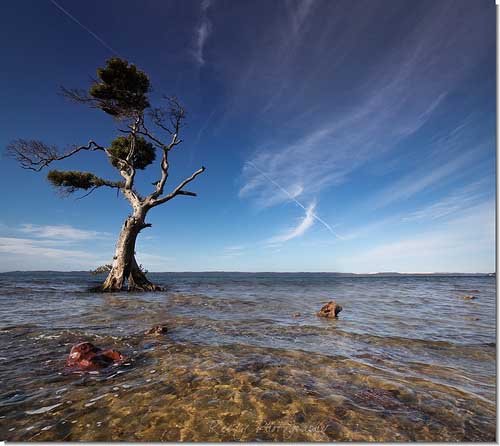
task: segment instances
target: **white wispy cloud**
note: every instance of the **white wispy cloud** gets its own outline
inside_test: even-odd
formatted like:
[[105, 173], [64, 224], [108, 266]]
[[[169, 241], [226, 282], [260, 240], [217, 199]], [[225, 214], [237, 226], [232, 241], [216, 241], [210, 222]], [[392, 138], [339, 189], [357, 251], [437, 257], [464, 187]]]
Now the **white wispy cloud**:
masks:
[[316, 0], [297, 0], [299, 1], [288, 0], [287, 5], [289, 9], [294, 33], [299, 33], [301, 30], [306, 20], [311, 13]]
[[211, 21], [207, 18], [207, 12], [212, 3], [211, 0], [203, 0], [200, 6], [201, 12], [201, 16], [200, 21], [195, 29], [195, 44], [193, 52], [194, 59], [200, 67], [205, 64], [204, 51], [205, 45], [212, 31], [212, 25]]
[[400, 220], [404, 222], [419, 221], [431, 221], [443, 218], [466, 210], [483, 202], [488, 197], [488, 193], [483, 190], [482, 186], [486, 185], [486, 181], [483, 179], [472, 183], [460, 189], [456, 190], [444, 197], [414, 211], [402, 216]]
[[[15, 227], [0, 225], [0, 266], [0, 270], [8, 270], [19, 269], [23, 270], [44, 269], [64, 270], [73, 269], [89, 269], [103, 263], [103, 259], [109, 259], [112, 255], [112, 245], [108, 245], [110, 234], [103, 232], [82, 229], [67, 225], [42, 225], [25, 223]], [[86, 249], [89, 243], [93, 243], [91, 249]]]
[[435, 167], [425, 170], [414, 171], [395, 182], [385, 189], [378, 193], [376, 197], [371, 200], [372, 204], [377, 208], [386, 206], [392, 203], [406, 199], [416, 194], [433, 186], [463, 168], [474, 160], [476, 152], [474, 149], [466, 152], [451, 160], [446, 161], [444, 164], [440, 164]]
[[[303, 190], [299, 185], [298, 189], [296, 188], [291, 192], [283, 187], [250, 161], [246, 163], [251, 166], [259, 172], [265, 179], [279, 190], [284, 193], [286, 197], [287, 197], [305, 211], [307, 215], [308, 209], [296, 198]], [[334, 231], [331, 225], [330, 225], [317, 215], [316, 213], [312, 212], [312, 218], [319, 222], [333, 235], [338, 238], [343, 238]]]
[[315, 213], [316, 203], [311, 203], [306, 209], [304, 217], [302, 219], [295, 227], [288, 230], [283, 233], [273, 237], [268, 240], [268, 244], [272, 245], [282, 243], [293, 239], [301, 236], [314, 224], [315, 218]]
[[25, 270], [89, 270], [101, 264], [106, 263], [103, 259], [109, 259], [111, 253], [99, 252], [95, 249], [88, 251], [74, 248], [70, 249], [58, 246], [54, 240], [43, 240], [14, 237], [0, 237], [0, 271]]
[[[333, 108], [329, 115], [314, 113], [307, 118], [310, 125], [301, 126], [304, 130], [293, 139], [293, 135], [277, 132], [273, 140], [262, 141], [248, 160], [282, 185], [285, 190], [294, 191], [295, 198], [310, 199], [328, 187], [345, 182], [356, 169], [394, 149], [397, 145], [420, 130], [438, 113], [443, 103], [473, 65], [465, 64], [454, 56], [462, 51], [461, 47], [469, 45], [467, 37], [451, 32], [443, 32], [442, 21], [443, 16], [453, 17], [447, 22], [459, 21], [459, 12], [454, 11], [452, 3], [445, 2], [436, 6], [410, 29], [404, 39], [385, 51], [382, 57], [353, 84], [351, 97], [342, 108]], [[289, 199], [282, 191], [277, 190], [247, 162], [243, 165], [240, 197], [252, 199], [261, 207], [273, 206]], [[432, 182], [432, 177], [420, 182], [420, 189], [415, 185], [415, 193], [427, 186], [425, 181]], [[297, 103], [294, 109], [307, 110], [304, 103]], [[451, 163], [446, 169], [456, 172]], [[472, 59], [482, 55], [471, 54]], [[294, 98], [294, 92], [290, 92], [290, 97]], [[457, 69], [449, 70], [454, 65]]]
[[458, 188], [454, 188], [449, 192], [433, 199], [426, 204], [408, 212], [397, 212], [385, 217], [357, 225], [351, 225], [342, 235], [342, 241], [348, 241], [359, 239], [373, 240], [387, 233], [397, 232], [406, 228], [415, 228], [415, 223], [419, 224], [417, 228], [427, 227], [457, 218], [462, 215], [469, 213], [472, 208], [482, 206], [490, 200], [494, 189], [491, 184], [492, 178], [483, 178]]
[[318, 217], [315, 212], [316, 208], [316, 202], [312, 202], [309, 206], [304, 207], [304, 216], [299, 220], [295, 226], [287, 229], [281, 233], [263, 240], [259, 240], [249, 244], [244, 244], [232, 245], [224, 247], [219, 257], [228, 258], [238, 257], [248, 253], [250, 251], [257, 251], [264, 249], [275, 248], [275, 252], [280, 252], [279, 246], [288, 241], [299, 237], [303, 235], [313, 226], [315, 221], [318, 221]]
[[80, 241], [108, 237], [108, 233], [81, 229], [68, 225], [46, 225], [26, 224], [22, 224], [19, 229], [19, 231], [37, 238], [56, 239], [59, 241]]
[[232, 245], [224, 247], [224, 251], [230, 253], [238, 253], [245, 249], [245, 246], [243, 245]]
[[48, 243], [44, 240], [37, 240], [25, 238], [9, 237], [0, 237], [0, 252], [7, 254], [19, 254], [25, 256], [39, 256], [51, 258], [73, 258], [90, 260], [96, 257], [88, 252], [80, 250], [59, 248], [54, 246], [54, 242], [52, 241]]
[[[260, 113], [265, 114], [275, 106], [286, 91], [291, 86], [288, 77], [284, 74], [288, 71], [302, 39], [307, 21], [313, 10], [317, 0], [287, 0], [285, 4], [290, 20], [290, 28], [283, 34], [287, 37], [281, 40], [275, 50], [274, 56], [279, 63], [275, 66], [279, 67], [273, 77], [280, 80], [279, 86], [275, 88], [263, 107]], [[279, 73], [281, 69], [284, 73]]]
[[[78, 228], [68, 225], [49, 225], [23, 224], [18, 227], [9, 227], [0, 223], [0, 229], [4, 235], [0, 235], [0, 271], [6, 271], [16, 269], [23, 270], [46, 269], [59, 270], [68, 270], [75, 269], [88, 270], [110, 261], [114, 250], [114, 237], [109, 233]], [[137, 260], [143, 263], [146, 268], [151, 271], [161, 271], [174, 270], [177, 266], [175, 258], [138, 249]]]
[[[428, 271], [441, 272], [489, 272], [494, 270], [495, 264], [495, 202], [490, 200], [475, 206], [471, 207], [458, 215], [444, 220], [433, 228], [416, 232], [412, 237], [399, 237], [357, 253], [351, 258], [341, 259], [346, 269], [355, 268], [359, 271], [381, 271], [424, 272]], [[454, 271], [448, 271], [453, 264]]]

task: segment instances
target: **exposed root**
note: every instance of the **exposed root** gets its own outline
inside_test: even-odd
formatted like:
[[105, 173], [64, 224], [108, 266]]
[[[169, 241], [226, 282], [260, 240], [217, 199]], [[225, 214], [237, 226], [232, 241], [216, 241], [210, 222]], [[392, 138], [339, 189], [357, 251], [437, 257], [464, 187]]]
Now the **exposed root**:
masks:
[[119, 274], [115, 269], [112, 269], [104, 283], [99, 287], [97, 287], [95, 291], [107, 292], [111, 292], [122, 291], [124, 284], [124, 279], [123, 274]]
[[113, 268], [103, 284], [97, 287], [91, 289], [91, 291], [98, 292], [118, 292], [126, 290], [129, 291], [139, 291], [143, 292], [148, 291], [162, 291], [163, 288], [149, 281], [144, 271], [138, 265], [134, 257], [130, 262], [130, 274], [120, 270], [117, 268]]
[[136, 282], [131, 283], [129, 282], [127, 287], [116, 288], [112, 288], [108, 286], [105, 288], [104, 284], [94, 287], [89, 288], [89, 292], [104, 292], [102, 293], [111, 292], [120, 292], [124, 291], [133, 292], [144, 292], [163, 291], [163, 288], [151, 282], [146, 279], [147, 282], [143, 282], [139, 284], [135, 283]]
[[128, 291], [162, 291], [162, 288], [154, 284], [147, 279], [146, 275], [137, 264], [137, 263], [134, 257], [132, 264], [132, 269], [129, 275], [128, 280]]
[[128, 287], [128, 291], [161, 291], [164, 289], [159, 286], [155, 284], [154, 284], [148, 280], [142, 281], [139, 283], [135, 282], [135, 280], [131, 280], [129, 277]]

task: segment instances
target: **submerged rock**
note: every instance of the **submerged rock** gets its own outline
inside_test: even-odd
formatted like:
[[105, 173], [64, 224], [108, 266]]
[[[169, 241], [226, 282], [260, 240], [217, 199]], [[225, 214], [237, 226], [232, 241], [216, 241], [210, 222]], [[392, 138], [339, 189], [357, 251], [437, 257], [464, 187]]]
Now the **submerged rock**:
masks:
[[343, 308], [334, 301], [330, 301], [323, 306], [317, 314], [317, 316], [321, 317], [332, 318], [337, 318], [338, 314], [342, 311]]
[[66, 367], [75, 370], [96, 370], [104, 368], [116, 363], [121, 363], [125, 358], [120, 352], [110, 349], [104, 350], [96, 346], [89, 342], [82, 342], [73, 346], [66, 361]]
[[147, 335], [158, 336], [163, 335], [167, 333], [168, 329], [166, 325], [156, 325], [144, 333]]

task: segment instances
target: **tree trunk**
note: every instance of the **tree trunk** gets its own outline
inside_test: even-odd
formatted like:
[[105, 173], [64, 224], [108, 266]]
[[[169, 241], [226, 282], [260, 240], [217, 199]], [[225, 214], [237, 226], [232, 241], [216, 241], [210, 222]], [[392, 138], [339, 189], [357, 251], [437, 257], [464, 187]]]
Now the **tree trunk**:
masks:
[[144, 271], [142, 271], [136, 261], [135, 256], [133, 256], [132, 268], [128, 277], [128, 289], [134, 291], [132, 290], [143, 291], [160, 291], [163, 289], [159, 286], [154, 284], [148, 280]]
[[127, 281], [129, 291], [157, 291], [162, 289], [159, 286], [155, 285], [148, 280], [146, 276], [137, 263], [135, 256], [135, 245], [138, 233], [144, 228], [150, 226], [144, 222], [145, 212], [140, 210], [132, 216], [129, 216], [125, 222], [120, 233], [117, 243], [112, 268], [106, 280], [100, 288], [103, 291], [119, 291], [123, 289]]

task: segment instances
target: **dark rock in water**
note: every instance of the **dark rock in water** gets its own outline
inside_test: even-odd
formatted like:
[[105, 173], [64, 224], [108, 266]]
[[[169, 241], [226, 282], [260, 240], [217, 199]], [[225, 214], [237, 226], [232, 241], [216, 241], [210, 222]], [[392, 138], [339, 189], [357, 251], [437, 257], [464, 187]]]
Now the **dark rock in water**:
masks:
[[321, 317], [332, 318], [336, 318], [339, 312], [340, 313], [341, 312], [343, 308], [334, 301], [330, 301], [323, 306], [317, 314], [317, 316]]
[[333, 418], [328, 421], [328, 422], [324, 424], [324, 432], [329, 438], [334, 439], [338, 439], [342, 433], [343, 429], [342, 425], [334, 419]]
[[66, 367], [75, 370], [96, 370], [104, 368], [116, 363], [120, 363], [126, 359], [120, 352], [110, 349], [105, 351], [89, 342], [82, 342], [73, 346], [66, 361]]
[[466, 300], [473, 300], [477, 299], [477, 297], [473, 295], [467, 295], [463, 296], [463, 299]]
[[147, 335], [158, 336], [166, 334], [168, 330], [167, 326], [163, 325], [156, 325], [144, 333]]
[[299, 411], [295, 413], [294, 417], [294, 421], [297, 423], [303, 423], [306, 419], [306, 417], [304, 413], [300, 411]]

